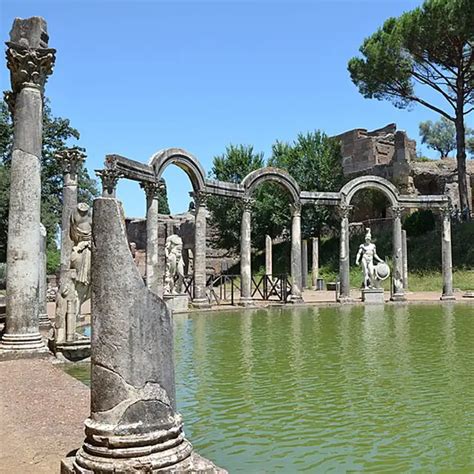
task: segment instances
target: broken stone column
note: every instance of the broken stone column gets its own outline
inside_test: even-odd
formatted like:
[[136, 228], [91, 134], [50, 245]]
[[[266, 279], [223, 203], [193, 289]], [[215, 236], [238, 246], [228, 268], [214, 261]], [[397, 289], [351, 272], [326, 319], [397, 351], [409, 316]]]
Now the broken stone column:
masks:
[[206, 308], [210, 307], [206, 294], [206, 233], [207, 205], [206, 201], [207, 197], [205, 193], [201, 192], [195, 192], [191, 194], [194, 199], [195, 209], [195, 232], [194, 255], [193, 267], [194, 281], [194, 297], [191, 305], [197, 308]]
[[241, 261], [240, 265], [241, 269], [240, 271], [241, 283], [241, 295], [239, 304], [243, 306], [247, 306], [252, 304], [251, 287], [252, 280], [251, 267], [251, 211], [254, 200], [250, 198], [243, 198], [243, 208], [241, 224], [241, 256], [240, 254]]
[[146, 216], [146, 283], [148, 288], [156, 294], [158, 294], [159, 290], [158, 259], [158, 236], [159, 190], [159, 183], [155, 182], [144, 182], [139, 185], [145, 190], [147, 207]]
[[317, 281], [319, 277], [319, 238], [313, 236], [312, 241], [312, 289], [315, 290], [317, 289]]
[[40, 241], [41, 173], [43, 96], [47, 76], [51, 74], [55, 59], [55, 49], [49, 49], [46, 21], [38, 16], [27, 19], [15, 19], [10, 34], [10, 42], [7, 42], [7, 66], [10, 71], [12, 91], [6, 94], [6, 101], [13, 116], [14, 125], [10, 175], [10, 191], [7, 260], [7, 269], [6, 323], [1, 349], [41, 351], [45, 349], [39, 330], [38, 314], [39, 310], [38, 296]]
[[308, 249], [307, 240], [302, 240], [301, 244], [302, 260], [302, 288], [308, 288]]
[[40, 252], [38, 261], [39, 269], [39, 280], [38, 284], [39, 304], [39, 327], [44, 328], [49, 328], [51, 325], [47, 310], [47, 239], [47, 235], [46, 228], [40, 223]]
[[63, 172], [62, 214], [61, 227], [61, 247], [60, 274], [59, 287], [62, 284], [66, 273], [69, 269], [70, 259], [73, 243], [70, 237], [70, 218], [77, 205], [78, 185], [78, 171], [80, 167], [85, 160], [85, 153], [79, 148], [68, 148], [55, 155], [62, 166]]
[[115, 198], [116, 194], [116, 188], [119, 180], [123, 174], [115, 169], [109, 168], [104, 169], [95, 171], [97, 176], [100, 178], [102, 186], [102, 197], [111, 197]]
[[265, 240], [265, 274], [268, 276], [272, 276], [272, 238], [268, 235], [266, 235]]
[[392, 206], [393, 220], [393, 271], [392, 281], [393, 283], [391, 301], [406, 301], [404, 290], [403, 279], [403, 264], [402, 241], [402, 227], [401, 220], [403, 208], [399, 206]]
[[452, 260], [451, 235], [451, 210], [449, 206], [447, 206], [441, 209], [442, 223], [442, 267], [443, 287], [441, 300], [455, 300], [453, 289]]
[[291, 246], [291, 275], [292, 279], [291, 290], [291, 303], [299, 303], [303, 301], [302, 296], [302, 264], [301, 241], [301, 203], [298, 202], [291, 205], [292, 221]]
[[343, 203], [339, 206], [338, 210], [341, 218], [340, 241], [339, 270], [339, 294], [336, 296], [341, 303], [351, 302], [350, 289], [350, 270], [349, 227], [349, 217], [352, 207]]
[[408, 265], [407, 244], [407, 235], [406, 230], [402, 230], [402, 243], [403, 265], [403, 284], [404, 290], [408, 290]]
[[93, 224], [92, 286], [91, 392], [91, 413], [85, 424], [86, 439], [74, 458], [62, 461], [61, 473], [93, 473], [157, 472], [163, 470], [171, 472], [203, 472], [216, 467], [195, 454], [184, 434], [182, 417], [176, 410], [173, 353], [173, 325], [171, 315], [163, 300], [146, 287], [130, 254], [121, 204], [116, 199], [99, 198], [94, 201]]

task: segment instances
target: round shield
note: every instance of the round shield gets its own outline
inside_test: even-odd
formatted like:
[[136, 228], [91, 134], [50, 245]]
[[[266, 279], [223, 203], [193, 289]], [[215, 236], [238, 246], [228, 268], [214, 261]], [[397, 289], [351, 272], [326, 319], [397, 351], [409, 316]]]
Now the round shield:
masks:
[[390, 269], [388, 265], [384, 262], [383, 263], [379, 263], [374, 267], [374, 271], [376, 276], [379, 280], [383, 280], [387, 279], [390, 275]]

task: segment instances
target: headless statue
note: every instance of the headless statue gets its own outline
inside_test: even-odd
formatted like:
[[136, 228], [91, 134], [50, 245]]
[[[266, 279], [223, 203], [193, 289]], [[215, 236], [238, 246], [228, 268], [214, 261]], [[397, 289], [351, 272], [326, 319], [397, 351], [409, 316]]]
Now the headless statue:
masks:
[[165, 248], [166, 264], [165, 283], [164, 294], [181, 294], [183, 289], [184, 269], [184, 263], [182, 255], [183, 243], [181, 237], [175, 234], [173, 234], [166, 238]]

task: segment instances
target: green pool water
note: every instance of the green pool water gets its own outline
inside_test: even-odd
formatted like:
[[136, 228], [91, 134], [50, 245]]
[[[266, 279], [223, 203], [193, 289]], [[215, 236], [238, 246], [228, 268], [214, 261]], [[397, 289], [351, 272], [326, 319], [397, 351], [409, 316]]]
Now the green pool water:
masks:
[[[433, 305], [370, 307], [352, 307], [302, 308], [177, 315], [175, 319], [175, 356], [178, 408], [184, 417], [186, 433], [198, 452], [233, 473], [318, 472], [474, 472], [474, 305]], [[69, 370], [84, 381], [88, 382], [88, 368], [76, 367]]]

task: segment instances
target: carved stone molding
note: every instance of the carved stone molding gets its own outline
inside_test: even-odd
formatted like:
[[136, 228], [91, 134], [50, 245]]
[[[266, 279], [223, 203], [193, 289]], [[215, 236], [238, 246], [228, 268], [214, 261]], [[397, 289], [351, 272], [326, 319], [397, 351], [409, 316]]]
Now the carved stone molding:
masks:
[[79, 167], [86, 159], [86, 155], [83, 148], [76, 147], [69, 148], [59, 151], [55, 156], [60, 162], [64, 174], [77, 174]]
[[392, 206], [391, 208], [393, 215], [394, 218], [401, 219], [404, 209], [403, 207], [399, 206]]
[[23, 88], [27, 86], [36, 87], [42, 92], [48, 76], [52, 73], [55, 61], [56, 49], [46, 48], [31, 49], [11, 42], [6, 42], [8, 47], [6, 51], [7, 66], [11, 74], [11, 83], [14, 96]]
[[106, 190], [108, 194], [114, 194], [118, 181], [123, 175], [121, 172], [114, 169], [109, 169], [107, 168], [102, 170], [95, 170], [96, 174], [101, 180], [103, 190]]
[[337, 211], [341, 219], [348, 219], [353, 208], [353, 206], [352, 205], [348, 205], [344, 203], [337, 206]]
[[244, 197], [241, 202], [242, 204], [243, 211], [251, 212], [254, 204], [255, 203], [255, 199], [254, 198]]
[[300, 217], [301, 215], [302, 210], [302, 206], [301, 202], [295, 202], [291, 204], [290, 203], [290, 208], [292, 216], [293, 217]]

